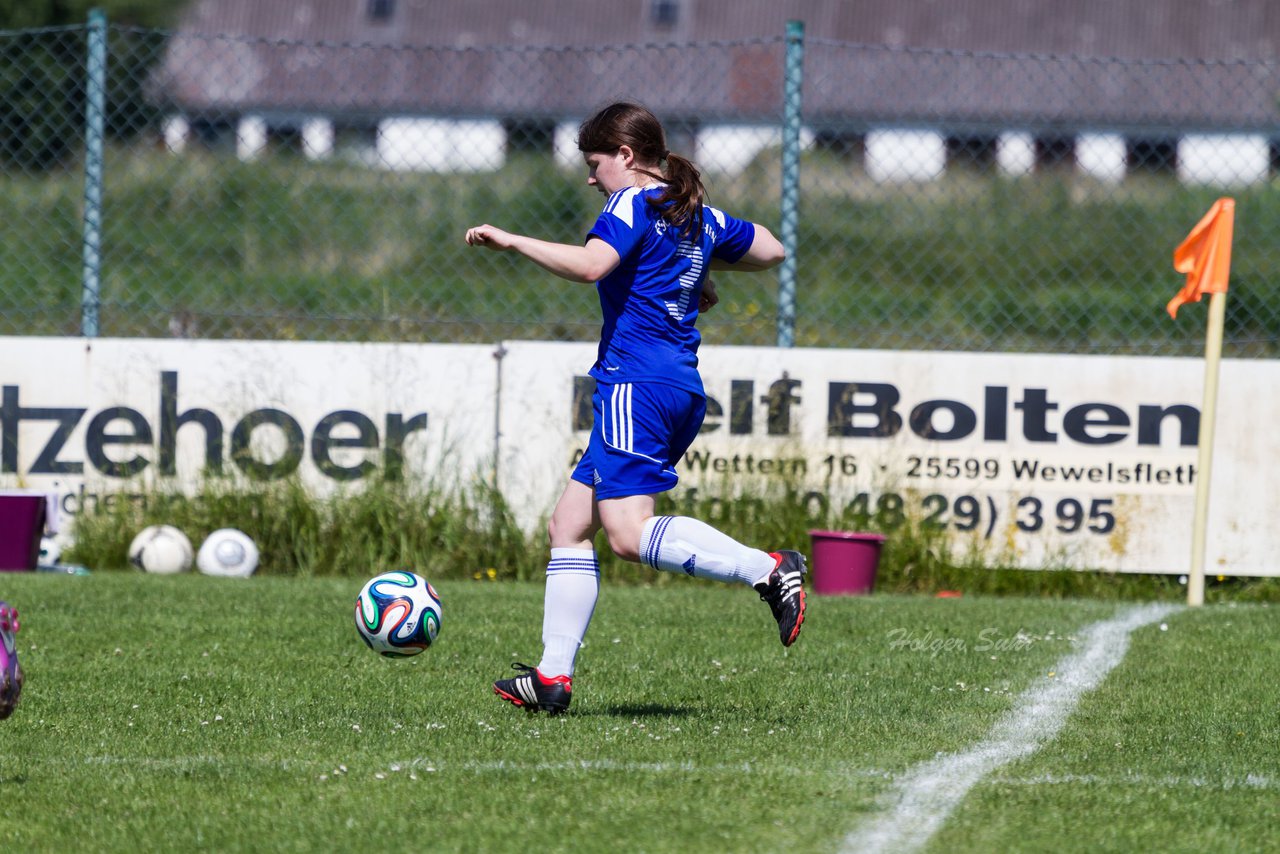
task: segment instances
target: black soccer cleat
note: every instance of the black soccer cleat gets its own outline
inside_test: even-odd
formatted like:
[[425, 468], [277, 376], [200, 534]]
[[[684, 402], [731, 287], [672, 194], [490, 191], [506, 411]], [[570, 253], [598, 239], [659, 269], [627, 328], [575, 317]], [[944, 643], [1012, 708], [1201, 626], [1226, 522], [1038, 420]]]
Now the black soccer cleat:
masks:
[[542, 674], [534, 667], [520, 663], [515, 663], [512, 668], [521, 671], [521, 675], [509, 679], [497, 680], [493, 686], [495, 694], [513, 704], [531, 711], [545, 711], [553, 715], [562, 713], [568, 709], [571, 700], [572, 678], [566, 675], [547, 677]]
[[788, 647], [794, 643], [798, 636], [804, 620], [806, 604], [803, 578], [807, 571], [805, 557], [797, 551], [785, 550], [769, 554], [777, 560], [777, 565], [767, 579], [756, 584], [754, 588], [760, 595], [761, 600], [768, 604], [779, 627], [781, 644]]

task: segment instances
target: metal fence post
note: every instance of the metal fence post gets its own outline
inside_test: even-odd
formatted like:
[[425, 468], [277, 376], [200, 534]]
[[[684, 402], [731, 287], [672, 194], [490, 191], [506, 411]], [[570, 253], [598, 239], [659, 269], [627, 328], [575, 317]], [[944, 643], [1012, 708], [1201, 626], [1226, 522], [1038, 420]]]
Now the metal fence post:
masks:
[[102, 192], [104, 160], [105, 91], [107, 52], [107, 22], [105, 13], [99, 8], [90, 10], [88, 22], [85, 124], [85, 184], [82, 241], [82, 309], [81, 332], [87, 338], [99, 336], [100, 282], [102, 223]]
[[793, 347], [795, 342], [796, 285], [796, 253], [798, 218], [801, 119], [804, 37], [804, 22], [793, 20], [787, 21], [784, 88], [784, 110], [782, 132], [782, 155], [780, 240], [786, 251], [786, 256], [779, 268], [779, 280], [777, 330], [777, 347]]

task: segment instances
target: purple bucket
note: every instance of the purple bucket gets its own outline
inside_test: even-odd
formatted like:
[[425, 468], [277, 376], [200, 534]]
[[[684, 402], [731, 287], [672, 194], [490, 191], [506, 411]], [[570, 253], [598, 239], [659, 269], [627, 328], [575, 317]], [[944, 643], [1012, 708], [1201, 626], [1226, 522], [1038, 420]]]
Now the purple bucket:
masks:
[[38, 562], [41, 540], [45, 528], [46, 500], [43, 495], [0, 495], [0, 570], [34, 570]]
[[872, 592], [885, 536], [880, 534], [833, 531], [810, 531], [813, 561], [813, 591], [819, 595], [866, 595]]

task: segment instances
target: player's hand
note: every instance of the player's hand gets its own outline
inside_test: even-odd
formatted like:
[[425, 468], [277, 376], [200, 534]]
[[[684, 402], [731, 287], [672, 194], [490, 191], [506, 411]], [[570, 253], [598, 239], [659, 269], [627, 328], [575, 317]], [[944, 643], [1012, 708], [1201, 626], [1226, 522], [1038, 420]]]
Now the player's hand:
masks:
[[512, 248], [513, 235], [501, 229], [488, 224], [484, 224], [468, 229], [465, 236], [465, 242], [472, 246], [479, 246], [499, 251], [504, 251]]
[[712, 280], [709, 277], [703, 284], [699, 301], [699, 312], [706, 312], [719, 303], [719, 299], [718, 294]]

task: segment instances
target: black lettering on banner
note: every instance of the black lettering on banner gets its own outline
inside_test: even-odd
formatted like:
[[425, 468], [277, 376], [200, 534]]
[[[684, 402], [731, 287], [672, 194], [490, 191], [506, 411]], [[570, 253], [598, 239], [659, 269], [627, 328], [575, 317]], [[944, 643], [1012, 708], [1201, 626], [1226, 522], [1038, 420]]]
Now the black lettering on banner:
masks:
[[1058, 409], [1058, 404], [1049, 402], [1046, 389], [1024, 389], [1023, 400], [1014, 404], [1014, 408], [1023, 412], [1023, 435], [1027, 440], [1035, 442], [1056, 442], [1057, 434], [1047, 429], [1047, 412]]
[[[141, 453], [122, 460], [114, 459], [108, 452], [108, 445], [156, 445], [159, 476], [174, 477], [177, 467], [177, 431], [193, 422], [204, 429], [204, 470], [217, 474], [224, 470], [224, 424], [215, 412], [200, 407], [178, 412], [178, 371], [160, 371], [160, 414], [158, 437], [146, 417], [136, 409], [120, 406], [107, 407], [95, 414], [86, 427], [85, 452], [93, 466], [110, 478], [131, 478], [153, 463]], [[281, 409], [261, 409], [249, 413], [236, 424], [231, 435], [231, 459], [249, 476], [261, 479], [283, 478], [297, 470], [307, 449], [306, 435], [294, 417]], [[25, 421], [56, 421], [56, 425], [27, 472], [34, 475], [83, 475], [84, 461], [58, 459], [88, 409], [82, 408], [23, 407], [20, 403], [20, 386], [4, 386], [0, 395], [0, 473], [19, 472], [21, 424]], [[312, 457], [322, 474], [337, 480], [355, 480], [369, 475], [377, 466], [370, 458], [351, 466], [338, 465], [331, 456], [334, 448], [378, 449], [378, 429], [370, 417], [355, 410], [341, 410], [326, 415], [317, 426], [311, 441]], [[399, 413], [387, 413], [383, 462], [388, 479], [400, 479], [404, 466], [404, 442], [410, 434], [427, 429], [427, 413], [419, 413], [407, 418]], [[285, 443], [284, 453], [274, 461], [256, 459], [251, 448], [253, 431], [266, 424], [280, 429]], [[335, 426], [346, 423], [356, 427], [356, 436], [333, 436]], [[116, 422], [125, 422], [129, 429], [123, 432]]]
[[730, 398], [730, 435], [748, 435], [753, 432], [754, 410], [754, 382], [750, 380], [732, 380]]
[[[754, 431], [754, 380], [731, 380], [730, 389], [728, 422], [730, 435], [751, 435]], [[714, 433], [721, 429], [725, 412], [724, 406], [714, 397], [706, 395], [706, 414], [699, 433], [704, 434]], [[782, 417], [786, 419], [789, 429], [789, 412]], [[771, 419], [770, 424], [771, 431], [777, 424]], [[772, 419], [780, 416], [771, 414]], [[761, 399], [768, 400], [767, 396]]]
[[806, 515], [812, 520], [821, 520], [827, 517], [829, 510], [829, 500], [827, 496], [824, 492], [814, 491], [808, 491], [803, 497], [803, 503]]
[[1043, 525], [1044, 520], [1042, 512], [1043, 502], [1037, 498], [1030, 496], [1019, 499], [1016, 506], [1018, 512], [1016, 523], [1019, 530], [1031, 533], [1039, 531]]
[[801, 398], [793, 392], [801, 385], [801, 381], [789, 378], [784, 374], [783, 378], [771, 383], [768, 393], [761, 397], [761, 402], [767, 406], [767, 434], [772, 435], [790, 435], [792, 404], [800, 404]]
[[[263, 480], [279, 479], [290, 475], [298, 468], [304, 453], [304, 435], [301, 427], [291, 415], [279, 409], [259, 409], [249, 413], [236, 424], [232, 432], [231, 458], [246, 475]], [[273, 425], [283, 432], [286, 443], [285, 453], [275, 462], [260, 461], [253, 456], [251, 445], [252, 431], [263, 425]]]
[[705, 415], [704, 420], [699, 430], [699, 434], [705, 434], [715, 432], [720, 429], [722, 425], [719, 420], [723, 415], [723, 408], [719, 402], [714, 398], [708, 395], [705, 399]]
[[384, 476], [390, 481], [397, 481], [402, 478], [404, 465], [404, 441], [410, 433], [427, 429], [428, 421], [428, 413], [419, 413], [412, 416], [406, 421], [401, 413], [389, 413], [386, 418], [386, 442], [384, 450]]
[[1007, 441], [1007, 423], [1008, 389], [1003, 386], [987, 386], [984, 390], [984, 441]]
[[[149, 465], [149, 461], [141, 455], [135, 455], [128, 460], [118, 461], [112, 460], [105, 452], [106, 445], [152, 444], [152, 433], [150, 425], [142, 414], [136, 410], [125, 407], [109, 407], [98, 412], [88, 424], [85, 441], [88, 458], [96, 468], [108, 477], [125, 478], [132, 477]], [[108, 433], [106, 427], [114, 421], [125, 421], [132, 427], [132, 433]]]
[[[989, 540], [1000, 530], [1001, 512], [993, 495], [982, 497], [968, 494], [951, 497], [942, 493], [931, 493], [922, 497], [917, 493], [902, 494], [890, 492], [875, 495], [874, 506], [871, 493], [859, 491], [843, 508], [842, 517], [851, 524], [864, 524], [871, 519], [880, 529], [891, 530], [915, 518], [924, 529], [952, 529], [962, 532], [970, 532]], [[1013, 506], [1012, 523], [1019, 533], [1035, 534], [1052, 529], [1063, 535], [1107, 535], [1114, 531], [1117, 524], [1112, 498], [1061, 498], [1049, 504], [1040, 496], [1023, 496]], [[806, 496], [804, 507], [807, 513], [813, 510]]]
[[212, 474], [220, 474], [223, 469], [223, 424], [216, 414], [207, 409], [199, 408], [178, 413], [178, 373], [174, 371], [161, 371], [159, 444], [157, 465], [161, 476], [174, 476], [176, 472], [176, 457], [177, 431], [186, 424], [195, 423], [203, 427], [205, 448], [204, 469]]
[[1166, 417], [1173, 416], [1177, 418], [1179, 426], [1179, 444], [1185, 447], [1197, 446], [1198, 442], [1200, 413], [1197, 408], [1184, 404], [1177, 404], [1167, 407], [1152, 405], [1139, 405], [1138, 416], [1137, 445], [1157, 446], [1161, 445], [1161, 428]]
[[573, 381], [572, 416], [572, 428], [574, 432], [587, 431], [591, 429], [593, 421], [593, 397], [596, 384], [594, 378], [587, 376], [574, 376]]
[[[875, 383], [831, 382], [829, 386], [828, 417], [828, 435], [851, 437], [890, 437], [896, 435], [902, 428], [902, 416], [894, 410], [901, 397], [898, 388], [890, 384]], [[855, 426], [854, 421], [857, 415], [870, 415], [875, 417], [875, 423], [867, 426]], [[872, 401], [859, 404], [856, 399], [859, 395], [871, 395]]]
[[66, 442], [87, 410], [83, 408], [24, 408], [19, 403], [19, 386], [4, 386], [0, 403], [0, 473], [17, 473], [19, 452], [18, 438], [20, 422], [24, 420], [57, 420], [58, 425], [30, 469], [30, 474], [83, 474], [83, 461], [60, 461], [58, 457]]
[[1094, 435], [1089, 428], [1096, 427], [1127, 427], [1131, 424], [1128, 415], [1120, 407], [1103, 403], [1086, 403], [1071, 408], [1065, 414], [1063, 420], [1063, 428], [1068, 437], [1083, 444], [1111, 444], [1124, 440], [1128, 431], [1112, 431]]
[[[909, 415], [909, 423], [912, 431], [922, 438], [933, 440], [957, 440], [967, 437], [976, 429], [977, 415], [972, 409], [959, 401], [943, 400], [930, 400], [916, 406]], [[934, 423], [934, 414], [939, 410], [949, 411], [952, 415], [952, 427], [945, 431], [938, 431]]]
[[[367, 458], [352, 466], [342, 466], [333, 461], [331, 451], [335, 448], [377, 449], [379, 441], [377, 427], [367, 415], [353, 410], [340, 410], [325, 415], [317, 424], [311, 440], [311, 456], [318, 469], [324, 474], [338, 481], [356, 480], [366, 476], [376, 467]], [[357, 435], [353, 437], [332, 436], [334, 428], [341, 424], [350, 424], [356, 428]]]
[[[55, 419], [59, 422], [54, 432], [32, 465], [29, 474], [82, 474], [84, 470], [83, 461], [60, 461], [58, 457], [74, 429], [87, 410], [83, 408], [67, 409], [31, 409], [29, 417], [35, 420]], [[15, 459], [12, 471], [17, 471], [16, 454], [16, 442], [14, 446]]]

